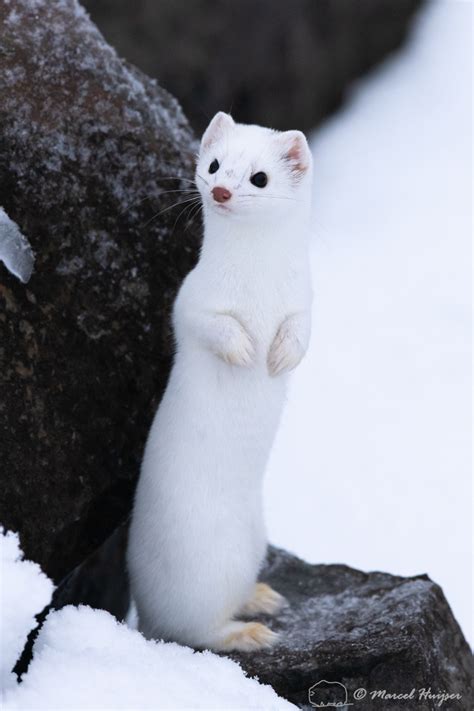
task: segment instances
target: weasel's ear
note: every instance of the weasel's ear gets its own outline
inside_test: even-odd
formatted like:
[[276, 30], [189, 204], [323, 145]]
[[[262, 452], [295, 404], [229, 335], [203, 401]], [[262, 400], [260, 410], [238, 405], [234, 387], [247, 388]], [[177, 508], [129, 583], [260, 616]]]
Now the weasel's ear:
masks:
[[294, 130], [290, 130], [281, 133], [276, 137], [279, 144], [282, 158], [288, 165], [292, 173], [297, 177], [302, 177], [310, 168], [312, 164], [312, 157], [305, 135], [300, 131]]
[[201, 149], [208, 149], [228, 131], [232, 129], [235, 125], [234, 121], [230, 115], [223, 112], [218, 112], [213, 118], [204, 133], [201, 142]]

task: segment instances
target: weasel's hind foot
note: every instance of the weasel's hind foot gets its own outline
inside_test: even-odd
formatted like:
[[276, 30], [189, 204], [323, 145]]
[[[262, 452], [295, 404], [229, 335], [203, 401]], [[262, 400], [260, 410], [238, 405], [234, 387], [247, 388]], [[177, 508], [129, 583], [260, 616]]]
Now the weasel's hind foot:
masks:
[[239, 614], [247, 615], [251, 615], [260, 613], [264, 613], [272, 616], [281, 610], [285, 603], [285, 598], [265, 583], [257, 583], [252, 598], [244, 605]]
[[268, 648], [274, 645], [278, 639], [278, 635], [261, 623], [255, 622], [250, 622], [232, 621], [225, 625], [219, 633], [218, 637], [211, 646], [215, 651], [239, 651], [248, 652]]

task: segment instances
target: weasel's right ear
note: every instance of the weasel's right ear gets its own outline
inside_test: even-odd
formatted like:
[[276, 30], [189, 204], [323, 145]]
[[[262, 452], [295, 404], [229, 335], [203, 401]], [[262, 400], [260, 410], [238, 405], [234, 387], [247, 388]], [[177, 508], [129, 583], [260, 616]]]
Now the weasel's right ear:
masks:
[[235, 125], [234, 121], [230, 115], [223, 112], [218, 112], [213, 118], [204, 133], [201, 142], [201, 148], [205, 150], [209, 149], [212, 145], [223, 137], [227, 131], [231, 130]]

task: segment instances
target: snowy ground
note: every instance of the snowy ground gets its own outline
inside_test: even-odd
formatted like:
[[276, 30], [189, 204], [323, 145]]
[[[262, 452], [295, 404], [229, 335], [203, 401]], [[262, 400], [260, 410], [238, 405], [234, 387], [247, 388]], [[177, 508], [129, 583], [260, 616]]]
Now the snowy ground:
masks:
[[3, 711], [51, 711], [82, 710], [195, 709], [264, 709], [268, 711], [288, 711], [297, 708], [277, 696], [273, 689], [245, 676], [238, 664], [209, 652], [198, 653], [177, 644], [148, 641], [138, 632], [118, 623], [109, 613], [83, 606], [77, 607], [68, 606], [57, 612], [50, 613], [35, 642], [33, 659], [22, 683], [18, 684], [11, 670], [25, 643], [29, 631], [35, 624], [34, 615], [50, 602], [53, 585], [34, 562], [23, 561], [16, 534], [4, 534], [0, 527], [1, 626], [0, 631], [0, 706]]
[[6, 533], [0, 526], [0, 686], [0, 696], [5, 689], [16, 686], [16, 678], [11, 671], [22, 651], [29, 632], [35, 624], [35, 616], [50, 602], [53, 589], [53, 584], [42, 572], [38, 564], [28, 561], [24, 561], [19, 545], [18, 536], [10, 532]]
[[270, 539], [313, 562], [343, 562], [365, 570], [379, 569], [405, 575], [427, 572], [442, 587], [466, 635], [472, 642], [470, 618], [472, 599], [470, 400], [471, 80], [471, 5], [467, 2], [451, 0], [431, 4], [423, 13], [408, 47], [359, 86], [348, 107], [314, 136], [316, 237], [313, 246], [315, 301], [312, 343], [308, 356], [294, 377], [287, 408], [267, 474], [267, 517]]

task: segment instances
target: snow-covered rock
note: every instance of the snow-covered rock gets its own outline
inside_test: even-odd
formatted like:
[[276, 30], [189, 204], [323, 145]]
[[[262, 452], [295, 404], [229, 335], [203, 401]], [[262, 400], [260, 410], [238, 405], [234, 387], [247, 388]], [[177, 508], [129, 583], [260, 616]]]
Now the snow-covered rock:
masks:
[[17, 679], [11, 672], [22, 651], [29, 632], [35, 626], [35, 617], [50, 601], [53, 590], [53, 585], [37, 564], [23, 559], [23, 555], [20, 549], [18, 535], [11, 532], [5, 532], [0, 526], [0, 691], [15, 685]]

